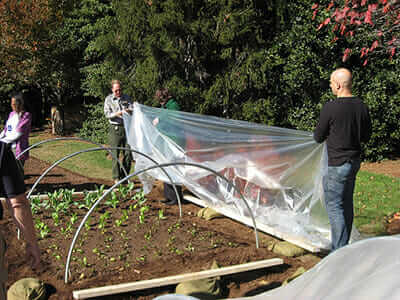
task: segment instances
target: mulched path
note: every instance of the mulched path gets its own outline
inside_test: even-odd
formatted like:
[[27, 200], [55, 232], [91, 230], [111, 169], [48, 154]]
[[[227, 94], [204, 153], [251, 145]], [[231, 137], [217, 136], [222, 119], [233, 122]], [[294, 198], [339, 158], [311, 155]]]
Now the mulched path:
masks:
[[395, 158], [397, 159], [389, 160], [385, 160], [378, 162], [363, 162], [361, 166], [361, 170], [366, 171], [373, 173], [385, 175], [393, 177], [400, 178], [400, 158]]

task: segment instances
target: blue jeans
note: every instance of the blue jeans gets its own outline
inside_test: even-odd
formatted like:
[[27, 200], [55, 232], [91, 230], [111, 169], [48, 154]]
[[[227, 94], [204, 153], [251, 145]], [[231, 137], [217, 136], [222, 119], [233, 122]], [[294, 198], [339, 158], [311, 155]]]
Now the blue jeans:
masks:
[[332, 250], [335, 250], [346, 245], [350, 238], [354, 214], [353, 209], [353, 193], [355, 185], [356, 175], [360, 168], [360, 159], [354, 159], [339, 166], [328, 166], [328, 171], [323, 180], [323, 186], [325, 194], [325, 203], [331, 227]]

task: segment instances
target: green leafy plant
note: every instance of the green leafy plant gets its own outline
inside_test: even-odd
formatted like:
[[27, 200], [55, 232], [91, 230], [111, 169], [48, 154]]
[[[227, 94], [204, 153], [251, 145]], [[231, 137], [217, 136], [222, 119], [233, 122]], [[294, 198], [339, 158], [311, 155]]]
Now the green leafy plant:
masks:
[[43, 238], [44, 238], [49, 235], [50, 231], [49, 227], [42, 221], [40, 219], [36, 219], [35, 222], [35, 227], [39, 232], [40, 237]]
[[57, 212], [53, 212], [51, 215], [55, 226], [58, 226], [60, 224], [60, 220], [59, 213]]
[[91, 224], [90, 226], [91, 220], [91, 216], [89, 216], [86, 221], [84, 225], [86, 229], [86, 230], [90, 230], [91, 228]]
[[33, 215], [40, 211], [40, 209], [42, 202], [39, 197], [32, 197], [31, 200], [31, 210]]
[[143, 224], [145, 221], [145, 213], [149, 211], [149, 207], [147, 206], [143, 206], [140, 208], [140, 212], [139, 219], [140, 224]]
[[111, 192], [111, 196], [105, 203], [105, 204], [110, 206], [115, 209], [118, 205], [120, 201], [118, 195], [115, 191], [113, 191]]
[[108, 212], [106, 212], [100, 216], [98, 227], [100, 229], [104, 229], [106, 224], [106, 220], [110, 218], [110, 213]]
[[75, 223], [78, 219], [77, 213], [73, 213], [71, 217], [70, 216], [70, 221], [72, 225], [75, 224]]
[[165, 215], [164, 217], [164, 213], [163, 209], [160, 209], [158, 212], [158, 218], [161, 220], [166, 219]]

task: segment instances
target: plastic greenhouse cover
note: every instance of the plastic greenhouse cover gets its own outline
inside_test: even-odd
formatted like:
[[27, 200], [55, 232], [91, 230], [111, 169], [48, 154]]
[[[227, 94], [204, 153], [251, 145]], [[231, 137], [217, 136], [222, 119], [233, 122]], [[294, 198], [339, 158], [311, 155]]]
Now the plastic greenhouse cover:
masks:
[[[400, 299], [400, 287], [398, 283], [398, 279], [400, 274], [400, 257], [399, 252], [393, 249], [400, 249], [400, 235], [394, 236], [372, 238], [360, 241], [339, 249], [326, 257], [311, 269], [286, 285], [257, 295], [241, 298], [236, 298], [236, 300], [305, 300], [314, 299], [335, 300], [339, 299], [354, 300], [378, 299], [393, 300]], [[190, 296], [173, 294], [175, 295], [163, 295], [156, 298], [158, 300], [170, 300], [174, 299], [185, 300], [193, 300], [198, 299]]]
[[236, 299], [269, 300], [281, 300], [320, 299], [329, 300], [346, 299], [350, 300], [381, 299], [400, 299], [400, 287], [398, 280], [400, 273], [400, 255], [398, 250], [400, 247], [400, 235], [395, 236], [372, 238], [359, 241], [345, 247], [339, 249], [326, 257], [311, 269], [285, 286], [252, 297], [238, 298]]
[[[217, 172], [233, 183], [245, 198], [255, 218], [256, 224], [264, 224], [286, 234], [298, 237], [319, 248], [329, 248], [329, 222], [323, 202], [322, 177], [327, 167], [327, 157], [325, 144], [316, 143], [311, 132], [287, 129], [204, 115], [154, 108], [135, 103], [133, 115], [123, 114], [129, 144], [134, 149], [148, 155], [159, 163], [184, 162], [201, 164]], [[250, 213], [240, 195], [227, 181], [207, 170], [192, 166], [178, 165], [165, 168], [175, 183], [183, 185], [200, 198], [215, 207], [222, 206], [229, 208], [237, 214], [249, 217]], [[154, 179], [170, 182], [159, 167], [139, 175], [144, 187], [145, 193], [150, 192]], [[148, 158], [134, 153], [136, 171], [155, 165]]]

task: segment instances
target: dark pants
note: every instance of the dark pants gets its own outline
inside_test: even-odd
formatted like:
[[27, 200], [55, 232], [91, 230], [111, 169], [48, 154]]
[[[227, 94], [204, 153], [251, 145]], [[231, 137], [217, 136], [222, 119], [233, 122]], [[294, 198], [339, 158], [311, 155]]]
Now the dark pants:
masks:
[[[132, 162], [132, 153], [127, 150], [112, 150], [113, 157], [112, 164], [112, 179], [121, 179], [126, 176], [119, 162], [114, 159], [114, 157], [119, 159], [120, 154], [121, 152], [123, 156], [122, 165], [123, 167], [129, 175]], [[123, 126], [110, 125], [109, 134], [109, 142], [111, 147], [124, 147], [129, 148], [125, 134], [125, 130]]]
[[[173, 185], [166, 183], [164, 183], [164, 196], [166, 200], [177, 202], [178, 201]], [[181, 201], [183, 201], [182, 187], [178, 185], [175, 185]]]

